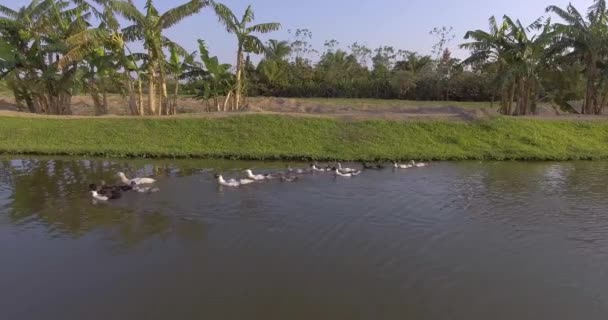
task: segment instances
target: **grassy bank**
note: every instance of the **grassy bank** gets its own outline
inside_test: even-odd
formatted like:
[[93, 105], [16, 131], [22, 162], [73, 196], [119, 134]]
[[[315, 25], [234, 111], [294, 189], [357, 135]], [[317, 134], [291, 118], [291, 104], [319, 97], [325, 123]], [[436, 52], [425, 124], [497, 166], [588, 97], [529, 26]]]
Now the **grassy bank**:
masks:
[[248, 115], [214, 119], [172, 119], [102, 118], [60, 119], [0, 117], [0, 153], [16, 153], [118, 156], [123, 157], [219, 157], [249, 159], [316, 159], [323, 160], [422, 159], [445, 160], [468, 159], [521, 159], [550, 160], [587, 159], [608, 159], [608, 121], [541, 120], [502, 118], [474, 122], [436, 121], [405, 122], [376, 120], [351, 122], [329, 119], [255, 115]]

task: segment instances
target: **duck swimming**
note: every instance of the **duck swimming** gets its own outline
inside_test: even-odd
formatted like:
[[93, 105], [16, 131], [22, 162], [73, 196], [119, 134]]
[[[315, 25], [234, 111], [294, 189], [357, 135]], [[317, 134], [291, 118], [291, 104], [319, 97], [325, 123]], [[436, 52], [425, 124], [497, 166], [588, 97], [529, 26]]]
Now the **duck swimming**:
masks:
[[119, 172], [118, 175], [120, 178], [123, 184], [128, 185], [132, 185], [130, 184], [135, 183], [137, 185], [148, 184], [152, 184], [156, 182], [156, 180], [155, 179], [142, 177], [137, 177], [129, 180], [123, 172]]
[[[111, 187], [103, 186], [99, 188], [94, 184], [90, 184], [89, 187], [89, 191], [92, 193], [93, 197], [99, 200], [98, 197], [112, 199], [117, 199], [121, 198], [122, 194], [120, 189], [116, 187]], [[105, 200], [100, 200], [103, 201], [107, 201], [107, 199]]]
[[396, 162], [394, 162], [394, 168], [399, 169], [407, 169], [412, 168], [414, 167], [410, 164], [400, 164]]
[[341, 164], [342, 163], [337, 163], [338, 168], [341, 172], [346, 173], [350, 173], [355, 172], [358, 170], [351, 168], [343, 168]]
[[318, 166], [315, 164], [311, 164], [311, 171], [314, 172], [332, 172], [333, 170], [333, 168], [328, 165], [324, 168], [322, 168]]
[[288, 166], [287, 171], [288, 173], [303, 174], [310, 173], [310, 170], [303, 169], [299, 168], [295, 168], [295, 169], [290, 166]]
[[426, 163], [418, 163], [413, 160], [409, 162], [412, 167], [422, 168], [420, 167], [426, 167], [429, 165]]
[[239, 186], [250, 184], [255, 182], [255, 180], [247, 179], [241, 179], [238, 181], [234, 179], [231, 179], [227, 181], [223, 178], [223, 176], [219, 174], [215, 176], [219, 184], [223, 186], [230, 187], [241, 187]]
[[336, 176], [345, 177], [352, 177], [357, 176], [362, 173], [361, 172], [356, 170], [351, 172], [345, 172], [341, 170], [338, 168], [333, 168], [333, 170]]
[[106, 201], [110, 200], [110, 197], [101, 195], [96, 191], [95, 190], [91, 190], [90, 192], [94, 200], [102, 201]]
[[272, 175], [268, 174], [263, 174], [265, 175], [259, 174], [254, 174], [251, 169], [250, 171], [249, 169], [245, 171], [247, 174], [248, 179], [259, 181], [271, 179], [275, 178]]
[[281, 178], [281, 182], [290, 182], [288, 183], [294, 182], [300, 179], [299, 177], [295, 176], [284, 176], [282, 177]]

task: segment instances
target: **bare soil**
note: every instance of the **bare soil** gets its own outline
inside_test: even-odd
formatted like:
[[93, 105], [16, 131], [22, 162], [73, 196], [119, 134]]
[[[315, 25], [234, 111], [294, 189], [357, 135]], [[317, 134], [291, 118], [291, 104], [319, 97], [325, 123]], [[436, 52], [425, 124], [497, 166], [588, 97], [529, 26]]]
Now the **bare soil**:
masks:
[[[178, 117], [194, 117], [213, 118], [247, 114], [276, 114], [303, 117], [327, 117], [348, 120], [378, 119], [393, 120], [411, 120], [438, 119], [471, 120], [489, 118], [497, 115], [496, 106], [491, 107], [490, 103], [485, 104], [481, 103], [471, 104], [453, 102], [424, 102], [389, 100], [346, 99], [303, 99], [258, 97], [248, 98], [246, 111], [237, 113], [225, 113], [207, 112], [206, 102], [188, 97], [181, 97], [178, 102]], [[72, 116], [64, 116], [60, 118], [78, 118], [96, 116], [92, 100], [89, 96], [76, 96], [72, 98]], [[34, 115], [27, 112], [19, 112], [12, 96], [0, 96], [0, 116], [10, 116], [45, 117], [45, 115]], [[119, 95], [109, 96], [110, 114], [102, 117], [129, 116], [126, 98]], [[570, 115], [563, 115], [548, 105], [544, 105], [539, 108], [539, 115], [533, 117], [549, 119], [560, 118], [585, 119], [589, 117]], [[606, 117], [593, 117], [593, 119], [606, 119]]]

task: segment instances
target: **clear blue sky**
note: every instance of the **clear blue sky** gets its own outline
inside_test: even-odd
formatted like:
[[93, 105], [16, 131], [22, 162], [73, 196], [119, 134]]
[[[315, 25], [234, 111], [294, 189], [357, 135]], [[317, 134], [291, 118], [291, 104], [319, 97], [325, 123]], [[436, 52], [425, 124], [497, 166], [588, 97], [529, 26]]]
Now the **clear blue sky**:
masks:
[[[585, 12], [593, 0], [459, 0], [388, 0], [366, 1], [340, 0], [223, 0], [239, 17], [249, 3], [253, 5], [257, 22], [280, 22], [283, 26], [281, 31], [271, 34], [270, 38], [289, 39], [287, 29], [308, 28], [313, 32], [313, 43], [317, 49], [321, 49], [325, 40], [337, 39], [343, 48], [356, 41], [371, 47], [382, 45], [389, 45], [394, 47], [429, 54], [435, 40], [428, 32], [435, 27], [444, 26], [453, 26], [457, 38], [450, 45], [456, 56], [463, 57], [467, 52], [458, 51], [457, 47], [466, 31], [472, 29], [487, 29], [487, 20], [492, 15], [499, 17], [505, 14], [521, 19], [524, 24], [529, 23], [540, 16], [546, 16], [544, 9], [551, 4], [565, 6], [571, 1], [581, 12]], [[167, 35], [191, 51], [196, 50], [196, 39], [201, 38], [206, 41], [212, 53], [219, 56], [222, 61], [233, 63], [235, 52], [235, 41], [232, 35], [227, 34], [208, 7], [198, 15], [188, 18], [178, 25], [167, 31]], [[185, 2], [187, 0], [155, 0], [158, 10], [163, 12], [169, 8]], [[14, 8], [30, 2], [26, 0], [0, 0], [4, 4]], [[145, 0], [133, 0], [142, 10]]]

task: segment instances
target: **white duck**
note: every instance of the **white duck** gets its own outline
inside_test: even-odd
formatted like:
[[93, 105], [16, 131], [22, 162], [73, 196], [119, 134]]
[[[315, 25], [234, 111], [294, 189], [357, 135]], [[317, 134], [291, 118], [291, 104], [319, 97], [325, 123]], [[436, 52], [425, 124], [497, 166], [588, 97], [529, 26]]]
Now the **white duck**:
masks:
[[426, 167], [429, 165], [426, 163], [418, 163], [413, 160], [409, 162], [412, 167], [422, 168], [420, 167]]
[[336, 176], [345, 177], [352, 177], [359, 174], [348, 173], [342, 172], [337, 168], [335, 168], [334, 172]]
[[288, 166], [287, 171], [287, 172], [291, 173], [300, 174], [305, 174], [310, 172], [310, 170], [307, 170], [299, 168], [293, 168], [290, 166]]
[[341, 164], [342, 163], [337, 163], [339, 171], [340, 171], [344, 173], [348, 173], [357, 172], [358, 170], [351, 168], [343, 168]]
[[272, 176], [268, 174], [264, 175], [260, 174], [254, 174], [251, 169], [250, 171], [249, 169], [245, 171], [247, 174], [247, 178], [256, 181], [260, 181], [270, 179], [274, 178]]
[[151, 184], [152, 184], [156, 182], [156, 180], [151, 178], [143, 178], [137, 177], [129, 180], [123, 172], [119, 172], [118, 175], [123, 183], [126, 185], [131, 185], [134, 183], [136, 184], [134, 185]]
[[224, 179], [222, 175], [216, 175], [217, 180], [220, 185], [228, 187], [241, 187], [239, 186], [250, 184], [255, 182], [255, 180], [247, 179], [241, 179], [238, 181], [234, 179], [230, 179], [227, 181]]
[[412, 168], [414, 167], [410, 164], [400, 164], [396, 162], [394, 162], [394, 168], [399, 169], [407, 169]]
[[110, 198], [106, 196], [100, 195], [97, 191], [93, 190], [90, 191], [90, 192], [93, 198], [94, 199], [100, 201], [108, 201]]
[[311, 167], [312, 171], [321, 172], [328, 172], [332, 171], [329, 167], [327, 168], [321, 168], [314, 164], [311, 164]]

